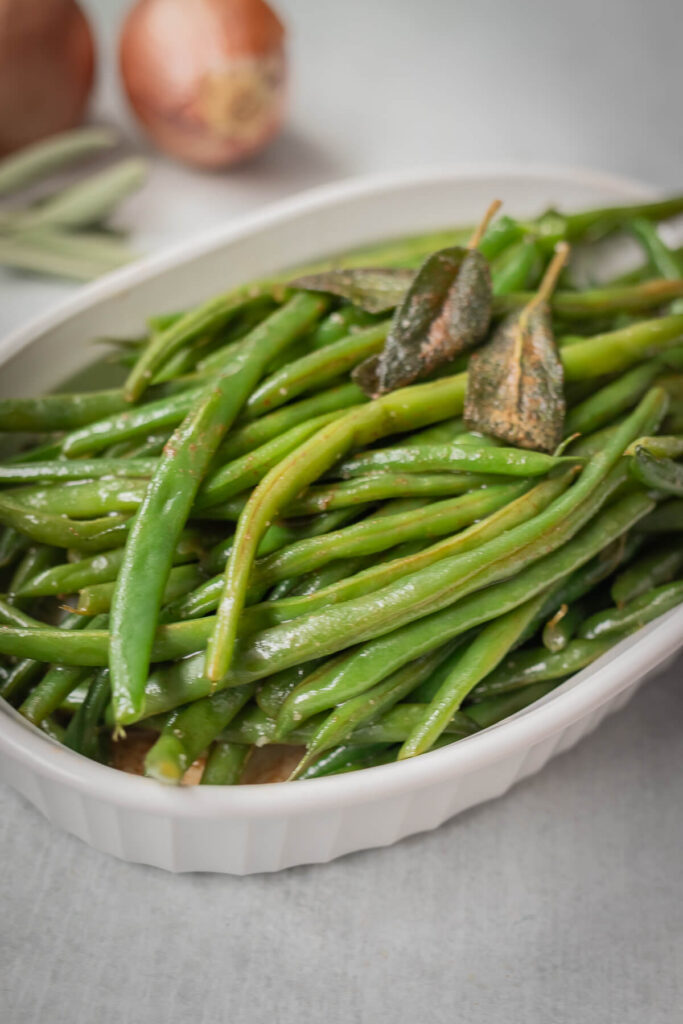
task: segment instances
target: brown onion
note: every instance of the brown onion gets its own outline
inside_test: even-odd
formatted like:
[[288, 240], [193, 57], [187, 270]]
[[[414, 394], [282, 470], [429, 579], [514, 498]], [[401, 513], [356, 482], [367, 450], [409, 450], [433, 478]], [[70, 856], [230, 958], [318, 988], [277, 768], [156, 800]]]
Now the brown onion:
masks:
[[260, 150], [279, 131], [284, 111], [285, 64], [282, 23], [264, 0], [139, 0], [124, 24], [120, 50], [121, 69], [130, 102], [151, 137], [160, 148], [185, 161], [204, 167], [228, 166]]
[[0, 0], [0, 154], [5, 154], [44, 137], [76, 126], [82, 120], [93, 81], [95, 60], [94, 43], [88, 23], [75, 0]]

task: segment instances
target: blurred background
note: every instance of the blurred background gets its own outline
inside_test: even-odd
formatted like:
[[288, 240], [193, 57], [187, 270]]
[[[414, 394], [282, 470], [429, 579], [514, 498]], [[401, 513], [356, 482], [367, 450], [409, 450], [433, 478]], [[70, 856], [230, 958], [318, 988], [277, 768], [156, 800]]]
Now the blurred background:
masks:
[[[118, 61], [119, 39], [126, 15], [136, 6], [131, 0], [80, 0], [97, 48], [95, 83], [87, 109], [87, 121], [117, 126], [127, 149], [143, 153], [151, 162], [147, 184], [119, 206], [112, 221], [116, 226], [134, 230], [131, 241], [136, 251], [149, 252], [275, 199], [324, 182], [360, 174], [439, 164], [516, 161], [585, 166], [632, 177], [672, 191], [681, 186], [680, 33], [683, 17], [678, 0], [575, 2], [564, 6], [536, 0], [470, 0], [372, 1], [273, 0], [284, 27], [289, 79], [287, 105], [281, 130], [260, 154], [228, 168], [206, 172], [163, 156], [141, 129], [124, 92]], [[74, 288], [62, 280], [11, 275], [0, 271], [1, 325], [6, 331]], [[177, 62], [169, 52], [158, 73], [148, 69], [162, 101], [169, 93], [160, 78], [174, 79]]]

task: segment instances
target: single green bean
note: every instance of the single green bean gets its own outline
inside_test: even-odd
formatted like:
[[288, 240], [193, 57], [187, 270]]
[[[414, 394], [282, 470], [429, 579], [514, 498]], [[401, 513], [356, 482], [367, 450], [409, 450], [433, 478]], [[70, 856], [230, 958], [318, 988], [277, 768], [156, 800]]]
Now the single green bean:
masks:
[[195, 702], [172, 717], [162, 731], [160, 737], [148, 752], [145, 759], [145, 774], [165, 783], [179, 784], [184, 774], [196, 758], [213, 742], [251, 698], [254, 691], [253, 685], [233, 688]]
[[19, 152], [4, 158], [0, 167], [0, 195], [5, 195], [18, 189], [22, 189], [33, 182], [74, 162], [111, 148], [116, 144], [116, 137], [108, 128], [88, 127], [60, 133], [22, 148]]
[[608, 639], [596, 640], [574, 639], [558, 652], [551, 653], [545, 647], [520, 650], [511, 654], [470, 693], [469, 699], [473, 706], [482, 701], [518, 690], [532, 684], [565, 678], [581, 670], [608, 651], [621, 636]]
[[590, 617], [581, 624], [578, 632], [580, 637], [591, 640], [607, 637], [643, 626], [683, 601], [683, 580], [679, 580], [651, 589], [619, 608], [609, 608]]
[[627, 372], [614, 381], [599, 390], [570, 410], [565, 420], [565, 435], [592, 433], [602, 427], [612, 422], [622, 413], [633, 407], [648, 389], [661, 371], [661, 364], [656, 360], [651, 360]]
[[152, 475], [157, 464], [154, 460], [129, 459], [104, 459], [79, 461], [55, 460], [45, 462], [17, 463], [0, 465], [0, 485], [64, 481], [81, 481], [113, 477], [141, 477], [146, 478]]
[[620, 607], [655, 587], [673, 580], [678, 576], [683, 565], [683, 545], [667, 540], [648, 550], [618, 574], [612, 583], [610, 591], [612, 599]]
[[428, 706], [422, 719], [414, 728], [403, 744], [398, 754], [399, 760], [418, 755], [431, 748], [473, 688], [497, 666], [514, 645], [528, 624], [535, 616], [545, 599], [545, 592], [541, 591], [524, 603], [488, 623], [462, 652], [455, 665]]
[[361, 453], [344, 460], [332, 469], [330, 476], [346, 479], [374, 472], [428, 473], [435, 472], [454, 472], [458, 471], [527, 477], [544, 475], [557, 466], [571, 462], [576, 465], [576, 459], [560, 458], [534, 451], [526, 451], [516, 448], [479, 446], [473, 441], [463, 445], [457, 443], [404, 446], [373, 450]]
[[526, 686], [522, 689], [490, 698], [479, 703], [467, 705], [463, 712], [482, 728], [487, 728], [524, 709], [544, 697], [556, 687], [558, 683], [554, 680], [549, 682], [543, 682]]
[[104, 763], [108, 760], [106, 750], [107, 745], [102, 727], [102, 718], [110, 696], [109, 670], [105, 668], [98, 671], [91, 680], [85, 700], [73, 717], [68, 725], [64, 739], [64, 745], [87, 757]]
[[[165, 448], [130, 532], [112, 603], [112, 633], [110, 662], [113, 702], [120, 724], [132, 721], [141, 711], [156, 623], [175, 547], [186, 522], [198, 489], [222, 438], [236, 417], [268, 362], [315, 322], [327, 303], [319, 297], [303, 293], [295, 297], [265, 320], [249, 335], [231, 369], [212, 383]], [[164, 528], [160, 534], [159, 523], [163, 520]]]
[[210, 749], [200, 781], [200, 785], [234, 785], [239, 783], [246, 762], [253, 748], [243, 744], [236, 744], [220, 738], [215, 740]]
[[[177, 565], [170, 570], [163, 594], [163, 604], [171, 602], [195, 590], [204, 579], [204, 574], [196, 563]], [[116, 585], [115, 581], [87, 585], [79, 591], [78, 610], [81, 614], [94, 615], [109, 611]]]
[[304, 780], [323, 777], [335, 774], [344, 774], [349, 772], [373, 767], [393, 762], [397, 751], [395, 745], [375, 744], [363, 747], [357, 747], [350, 744], [342, 744], [337, 747], [327, 751], [299, 775], [299, 780]]
[[638, 447], [629, 461], [630, 474], [644, 486], [665, 494], [683, 497], [683, 465], [667, 458], [659, 458], [653, 455], [643, 447]]

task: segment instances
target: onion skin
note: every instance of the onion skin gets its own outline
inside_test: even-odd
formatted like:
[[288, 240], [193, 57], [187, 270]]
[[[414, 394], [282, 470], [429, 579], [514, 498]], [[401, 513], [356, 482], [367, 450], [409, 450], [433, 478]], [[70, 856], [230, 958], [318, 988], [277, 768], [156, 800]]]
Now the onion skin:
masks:
[[88, 22], [75, 0], [0, 0], [0, 155], [4, 155], [42, 138], [77, 126], [83, 119], [93, 82], [95, 65], [95, 48]]
[[279, 131], [284, 113], [286, 65], [284, 51], [284, 27], [264, 0], [140, 0], [126, 19], [120, 43], [120, 65], [129, 100], [140, 121], [159, 148], [188, 163], [207, 168], [227, 167], [256, 153]]

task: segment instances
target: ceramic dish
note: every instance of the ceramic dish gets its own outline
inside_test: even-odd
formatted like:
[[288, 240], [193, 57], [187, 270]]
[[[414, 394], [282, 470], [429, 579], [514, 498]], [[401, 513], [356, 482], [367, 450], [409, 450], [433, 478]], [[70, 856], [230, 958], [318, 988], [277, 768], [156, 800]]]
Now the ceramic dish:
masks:
[[[129, 861], [151, 864], [174, 871], [213, 871], [240, 874], [276, 870], [297, 864], [325, 861], [352, 851], [389, 844], [411, 834], [435, 827], [464, 809], [497, 796], [591, 731], [606, 714], [619, 708], [648, 676], [662, 669], [683, 644], [683, 608], [678, 608], [628, 639], [535, 705], [493, 728], [413, 760], [334, 777], [294, 783], [228, 787], [165, 788], [158, 783], [94, 763], [52, 742], [6, 705], [0, 711], [0, 779], [12, 785], [54, 823], [101, 850]], [[117, 333], [135, 332], [148, 313], [180, 308], [240, 282], [325, 255], [386, 238], [443, 226], [444, 221], [468, 223], [496, 195], [514, 215], [534, 215], [552, 203], [568, 209], [636, 200], [650, 195], [642, 186], [602, 175], [542, 168], [513, 169], [469, 168], [354, 181], [316, 190], [229, 225], [186, 245], [117, 273], [83, 290], [53, 313], [0, 342], [0, 395], [28, 394], [54, 388], [93, 360], [87, 340], [115, 324]]]

